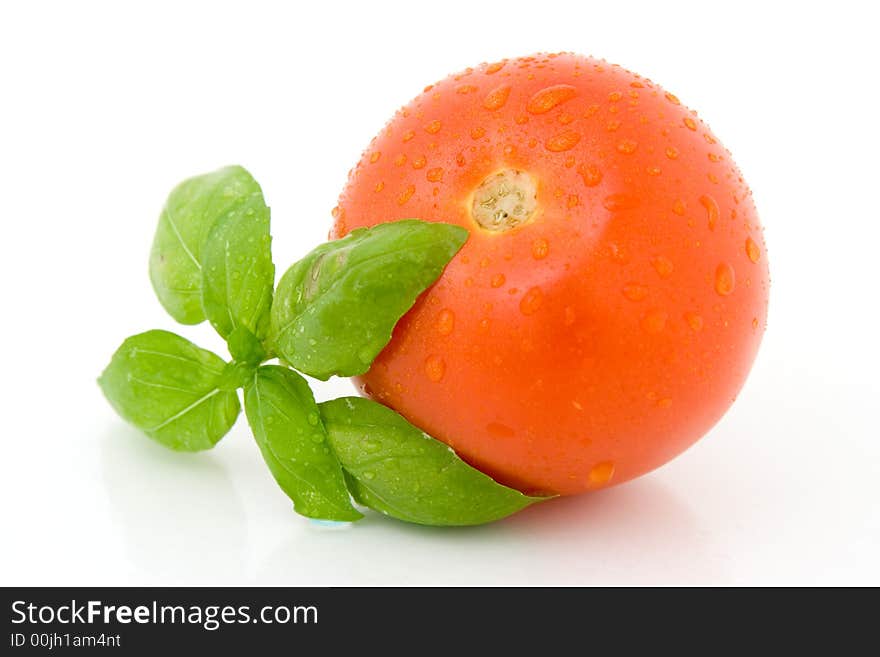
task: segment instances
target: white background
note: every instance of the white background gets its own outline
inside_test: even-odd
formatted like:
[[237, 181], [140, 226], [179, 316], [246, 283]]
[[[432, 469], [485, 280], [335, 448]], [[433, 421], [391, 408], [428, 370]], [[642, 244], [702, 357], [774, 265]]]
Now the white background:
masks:
[[[880, 584], [880, 470], [878, 314], [880, 143], [876, 23], [867, 14], [869, 3], [737, 3], [446, 2], [415, 3], [141, 3], [5, 3], [0, 11], [0, 266], [2, 289], [2, 407], [0, 584], [102, 584]], [[432, 82], [469, 65], [544, 50], [594, 54], [648, 76], [697, 109], [733, 154], [751, 186], [766, 230], [772, 281], [769, 328], [751, 377], [734, 407], [711, 433], [676, 461], [637, 481], [591, 495], [555, 501], [491, 526], [461, 530], [419, 528], [372, 516], [352, 527], [327, 529], [296, 516], [263, 465], [244, 420], [211, 453], [183, 455], [164, 450], [116, 418], [94, 381], [123, 337], [153, 327], [168, 328], [224, 353], [208, 326], [177, 329], [153, 297], [146, 262], [156, 220], [168, 190], [185, 177], [236, 162], [248, 167], [261, 183], [273, 211], [274, 254], [280, 271], [324, 238], [347, 171], [392, 112]], [[319, 399], [352, 392], [347, 380], [319, 386]]]

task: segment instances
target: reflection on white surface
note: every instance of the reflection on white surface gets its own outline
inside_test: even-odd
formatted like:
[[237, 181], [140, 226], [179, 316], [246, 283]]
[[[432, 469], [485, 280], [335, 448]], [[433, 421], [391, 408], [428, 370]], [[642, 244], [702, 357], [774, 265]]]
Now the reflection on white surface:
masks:
[[156, 577], [159, 581], [186, 584], [211, 584], [219, 577], [238, 578], [243, 575], [246, 544], [245, 512], [225, 465], [208, 454], [190, 454], [173, 452], [155, 443], [135, 429], [118, 422], [100, 440], [101, 471], [111, 510], [111, 521], [123, 538], [127, 557], [141, 574]]
[[[315, 527], [290, 532], [260, 565], [255, 577], [257, 583], [285, 585], [366, 583], [380, 585], [457, 585], [486, 584], [490, 585], [691, 583], [723, 579], [722, 566], [705, 548], [706, 540], [688, 506], [659, 481], [644, 480], [591, 495], [556, 500], [530, 508], [494, 525], [455, 529], [422, 527], [391, 521], [373, 514], [346, 533]], [[310, 561], [334, 565], [315, 572], [302, 566]], [[646, 575], [645, 564], [654, 572]]]

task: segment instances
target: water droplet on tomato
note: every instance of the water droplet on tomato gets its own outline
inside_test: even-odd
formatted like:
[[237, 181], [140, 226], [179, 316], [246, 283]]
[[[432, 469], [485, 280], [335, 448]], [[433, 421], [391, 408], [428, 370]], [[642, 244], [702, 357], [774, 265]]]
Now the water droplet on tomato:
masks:
[[415, 192], [415, 185], [409, 185], [402, 191], [398, 197], [397, 201], [398, 205], [404, 205], [412, 196]]
[[485, 134], [485, 129], [481, 127], [475, 127], [470, 131], [470, 135], [472, 139], [476, 140], [482, 138]]
[[666, 148], [665, 153], [667, 158], [673, 160], [677, 159], [679, 155], [679, 150], [671, 146]]
[[605, 485], [612, 479], [615, 471], [615, 467], [612, 461], [605, 461], [597, 464], [590, 469], [588, 476], [589, 484], [594, 487]]
[[647, 312], [643, 317], [641, 321], [641, 325], [642, 329], [649, 333], [658, 333], [664, 330], [668, 317], [667, 313], [665, 311], [658, 309], [654, 309]]
[[685, 117], [683, 120], [683, 124], [691, 131], [696, 131], [697, 127], [696, 123], [693, 119], [689, 117]]
[[679, 216], [684, 216], [685, 212], [685, 206], [682, 200], [676, 199], [672, 207], [672, 212]]
[[374, 192], [379, 193], [377, 192], [381, 192], [384, 189], [385, 185], [384, 181], [379, 181], [374, 188]]
[[756, 263], [760, 260], [761, 253], [760, 249], [756, 243], [750, 237], [746, 239], [745, 247], [747, 255], [749, 259], [752, 263]]
[[563, 152], [571, 149], [581, 140], [581, 134], [571, 130], [567, 130], [555, 135], [546, 141], [544, 145], [546, 149], [552, 152]]
[[549, 250], [549, 244], [547, 240], [543, 238], [538, 238], [533, 241], [531, 253], [534, 259], [539, 260], [547, 257]]
[[719, 208], [714, 198], [708, 195], [704, 195], [699, 198], [700, 204], [705, 208], [707, 212], [708, 226], [710, 230], [714, 230], [720, 215]]
[[509, 96], [511, 90], [511, 86], [506, 84], [502, 84], [489, 92], [483, 100], [483, 107], [488, 110], [493, 111], [499, 109], [505, 105]]
[[543, 293], [539, 287], [531, 287], [522, 298], [519, 305], [521, 313], [528, 316], [537, 312], [541, 307], [543, 300]]
[[371, 153], [369, 160], [370, 163], [374, 163], [378, 161], [379, 160], [381, 156], [381, 152], [379, 151], [375, 151]]
[[603, 175], [600, 169], [594, 164], [587, 165], [582, 165], [578, 166], [577, 170], [583, 181], [585, 186], [590, 187], [596, 186], [601, 182]]
[[638, 145], [636, 141], [630, 140], [623, 140], [617, 144], [617, 151], [624, 154], [630, 154], [634, 153], [637, 149]]
[[501, 70], [505, 65], [506, 61], [499, 61], [501, 62], [496, 62], [488, 65], [485, 70], [485, 74], [493, 74]]
[[486, 429], [488, 433], [496, 437], [503, 438], [509, 438], [515, 436], [515, 430], [509, 426], [496, 422], [487, 423]]
[[757, 317], [754, 317], [752, 321], [752, 325], [753, 329], [757, 329], [759, 325], [759, 321]]
[[415, 136], [415, 131], [413, 130], [409, 130], [404, 133], [403, 138], [403, 142], [407, 142], [414, 138]]
[[673, 94], [669, 92], [665, 93], [665, 98], [670, 102], [676, 105], [680, 105], [680, 100]]
[[499, 288], [504, 284], [506, 279], [504, 274], [500, 273], [493, 276], [490, 282], [492, 288]]
[[611, 194], [603, 199], [603, 207], [608, 210], [614, 212], [634, 208], [638, 203], [637, 197], [621, 193], [616, 194]]
[[645, 299], [648, 294], [648, 289], [646, 286], [636, 283], [628, 283], [622, 288], [622, 292], [625, 297], [631, 301], [637, 302]]
[[425, 373], [428, 379], [433, 382], [438, 382], [442, 380], [445, 374], [446, 366], [445, 361], [439, 356], [435, 355], [431, 355], [425, 360], [424, 367]]
[[564, 326], [570, 326], [574, 324], [576, 320], [576, 312], [572, 307], [568, 306], [564, 310]]
[[733, 267], [726, 263], [722, 263], [717, 266], [715, 273], [715, 289], [718, 294], [722, 296], [728, 296], [734, 291], [735, 285], [735, 273]]
[[439, 313], [436, 324], [437, 332], [441, 335], [448, 335], [453, 332], [455, 324], [455, 315], [453, 311], [447, 308], [445, 308]]
[[542, 114], [547, 112], [559, 105], [577, 96], [577, 89], [571, 85], [559, 84], [542, 89], [531, 96], [527, 102], [526, 108], [529, 113], [536, 114]]
[[433, 120], [427, 124], [424, 128], [425, 131], [430, 134], [435, 134], [439, 132], [442, 126], [441, 121], [439, 120]]
[[616, 243], [612, 242], [608, 244], [609, 255], [614, 262], [622, 265], [628, 263], [629, 259], [625, 249]]
[[704, 323], [703, 319], [700, 315], [690, 312], [684, 313], [684, 318], [689, 327], [695, 332], [698, 332], [702, 330]]
[[656, 256], [651, 261], [652, 266], [661, 278], [667, 278], [673, 273], [674, 269], [673, 263], [667, 258], [663, 256]]
[[427, 162], [426, 157], [424, 156], [420, 156], [414, 159], [412, 163], [412, 167], [417, 170], [425, 167]]
[[427, 171], [426, 175], [426, 179], [430, 182], [439, 182], [443, 179], [444, 169], [440, 167], [436, 167], [438, 168], [433, 168]]

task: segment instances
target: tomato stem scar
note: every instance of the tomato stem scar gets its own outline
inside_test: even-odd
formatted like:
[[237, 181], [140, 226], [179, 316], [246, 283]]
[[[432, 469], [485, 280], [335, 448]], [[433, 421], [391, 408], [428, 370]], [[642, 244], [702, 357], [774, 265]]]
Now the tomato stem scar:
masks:
[[537, 186], [534, 180], [528, 173], [513, 169], [504, 169], [489, 176], [475, 189], [471, 210], [473, 218], [478, 225], [487, 230], [495, 232], [501, 232], [509, 230], [532, 219], [537, 207]]

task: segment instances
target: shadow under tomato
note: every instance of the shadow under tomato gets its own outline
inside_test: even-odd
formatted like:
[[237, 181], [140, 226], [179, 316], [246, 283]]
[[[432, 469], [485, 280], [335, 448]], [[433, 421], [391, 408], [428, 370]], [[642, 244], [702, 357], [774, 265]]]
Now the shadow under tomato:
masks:
[[283, 585], [344, 585], [349, 584], [402, 585], [642, 585], [722, 583], [727, 579], [724, 561], [718, 557], [687, 504], [664, 483], [648, 478], [596, 493], [552, 500], [490, 525], [465, 528], [436, 528], [405, 524], [371, 514], [358, 523], [329, 530], [317, 525], [300, 526], [263, 561], [256, 575], [257, 583]]
[[136, 582], [143, 583], [143, 574], [148, 574], [157, 583], [170, 585], [215, 584], [235, 577], [243, 572], [245, 556], [245, 517], [241, 501], [224, 466], [210, 453], [191, 454], [174, 452], [154, 442], [135, 429], [119, 422], [100, 439], [101, 468], [114, 523], [121, 528], [127, 555], [139, 572], [135, 574]]
[[727, 569], [722, 551], [715, 550], [710, 537], [683, 498], [659, 478], [648, 477], [616, 487], [583, 495], [557, 499], [528, 509], [508, 519], [500, 529], [512, 537], [523, 539], [529, 536], [542, 536], [534, 543], [535, 559], [542, 563], [555, 563], [553, 574], [560, 584], [681, 585], [724, 582], [727, 578]]

